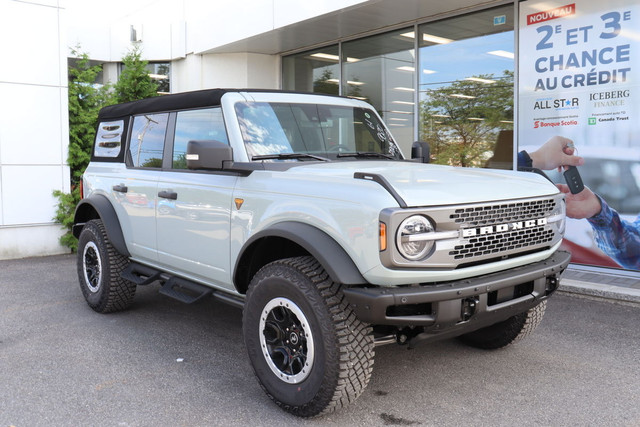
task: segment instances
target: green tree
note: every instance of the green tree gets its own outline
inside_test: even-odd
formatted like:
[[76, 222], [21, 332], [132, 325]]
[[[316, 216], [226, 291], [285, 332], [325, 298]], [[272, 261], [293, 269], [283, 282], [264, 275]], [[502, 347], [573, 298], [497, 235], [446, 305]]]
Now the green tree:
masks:
[[95, 136], [99, 110], [104, 106], [115, 102], [108, 85], [96, 85], [96, 79], [103, 67], [99, 65], [91, 66], [87, 53], [79, 53], [77, 48], [71, 51], [76, 58], [75, 65], [69, 67], [68, 101], [69, 107], [69, 148], [67, 161], [71, 171], [71, 184], [74, 188], [79, 182], [83, 172], [90, 160], [90, 152]]
[[67, 162], [70, 168], [71, 193], [65, 193], [59, 190], [54, 191], [53, 195], [59, 200], [54, 220], [62, 225], [68, 232], [59, 239], [61, 244], [75, 250], [77, 246], [77, 241], [71, 233], [71, 229], [75, 207], [80, 200], [79, 184], [83, 173], [90, 160], [90, 152], [95, 135], [99, 110], [104, 106], [115, 102], [108, 86], [96, 84], [96, 78], [103, 68], [99, 65], [91, 66], [88, 54], [79, 52], [79, 46], [72, 50], [72, 54], [75, 58], [68, 71], [69, 144]]
[[505, 71], [503, 76], [497, 79], [490, 75], [480, 75], [475, 78], [496, 81], [492, 84], [470, 80], [456, 81], [448, 85], [426, 91], [427, 99], [421, 102], [420, 108], [421, 120], [421, 139], [429, 143], [434, 163], [461, 166], [482, 166], [492, 152], [500, 130], [509, 130], [513, 128], [513, 72]]
[[134, 46], [122, 59], [123, 65], [122, 71], [117, 82], [114, 87], [114, 90], [117, 102], [120, 103], [157, 96], [158, 86], [151, 78], [147, 69], [148, 61], [141, 60], [141, 51], [138, 46]]
[[101, 65], [91, 66], [88, 54], [79, 52], [79, 46], [72, 50], [75, 59], [69, 69], [68, 95], [69, 99], [69, 140], [68, 163], [71, 174], [71, 192], [54, 191], [54, 195], [58, 200], [57, 210], [53, 219], [68, 231], [60, 239], [60, 243], [73, 251], [77, 250], [77, 240], [71, 233], [75, 208], [80, 200], [79, 184], [83, 173], [89, 163], [96, 130], [99, 110], [107, 105], [156, 96], [158, 87], [149, 76], [149, 72], [146, 68], [148, 62], [141, 59], [140, 49], [136, 45], [123, 59], [124, 67], [116, 85], [96, 85], [96, 78], [102, 70]]

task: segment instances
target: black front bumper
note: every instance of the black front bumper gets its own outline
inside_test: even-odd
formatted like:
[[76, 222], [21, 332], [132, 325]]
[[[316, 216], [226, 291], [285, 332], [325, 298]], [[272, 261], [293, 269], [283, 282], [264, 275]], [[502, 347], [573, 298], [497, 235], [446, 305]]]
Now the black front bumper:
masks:
[[453, 336], [496, 323], [534, 307], [557, 289], [559, 282], [559, 276], [569, 264], [570, 253], [558, 250], [550, 257], [542, 261], [503, 271], [482, 276], [445, 283], [387, 288], [383, 287], [349, 288], [344, 289], [345, 296], [359, 319], [374, 325], [421, 326], [427, 331], [448, 336]]

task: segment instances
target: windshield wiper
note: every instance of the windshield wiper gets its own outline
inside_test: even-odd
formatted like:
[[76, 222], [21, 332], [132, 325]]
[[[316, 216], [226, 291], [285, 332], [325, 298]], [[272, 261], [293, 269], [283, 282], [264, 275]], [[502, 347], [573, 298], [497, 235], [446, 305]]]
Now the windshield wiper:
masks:
[[280, 160], [293, 159], [306, 159], [304, 158], [322, 161], [330, 161], [330, 159], [314, 155], [307, 153], [279, 153], [277, 154], [272, 154], [260, 155], [252, 156], [252, 160], [263, 160], [276, 159]]
[[395, 160], [395, 157], [389, 154], [374, 152], [363, 152], [357, 151], [359, 152], [342, 152], [337, 154], [337, 158], [344, 157], [369, 158], [383, 158], [393, 160]]

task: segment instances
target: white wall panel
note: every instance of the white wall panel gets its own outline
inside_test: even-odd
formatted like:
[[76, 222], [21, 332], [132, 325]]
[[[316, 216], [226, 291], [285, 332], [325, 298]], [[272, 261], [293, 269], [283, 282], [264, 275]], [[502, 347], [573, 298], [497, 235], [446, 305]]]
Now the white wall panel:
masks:
[[69, 168], [65, 164], [68, 146], [67, 63], [67, 41], [64, 27], [65, 11], [58, 7], [62, 0], [36, 0], [27, 2], [8, 0], [0, 0], [0, 37], [4, 42], [0, 44], [0, 55], [9, 61], [8, 66], [0, 67], [0, 165], [0, 259], [67, 252], [57, 241], [62, 232], [60, 226], [52, 223], [57, 201], [51, 193], [57, 188], [69, 192]]
[[63, 166], [12, 166], [2, 165], [1, 177], [3, 184], [2, 192], [3, 218], [3, 226], [38, 224], [48, 224], [52, 222], [57, 201], [52, 194], [53, 190], [60, 190], [64, 189], [63, 178]]
[[60, 236], [64, 233], [58, 224], [54, 225], [38, 225], [23, 227], [14, 227], [0, 228], [0, 260], [7, 259], [23, 258], [27, 257], [53, 255], [64, 253], [69, 253], [68, 249], [62, 247], [58, 244]]
[[186, 0], [185, 8], [187, 25], [187, 52], [200, 53], [209, 49], [265, 32], [273, 30], [273, 8], [272, 1], [256, 0], [220, 0], [214, 1]]
[[58, 8], [7, 0], [0, 0], [0, 25], [1, 55], [11, 65], [0, 67], [0, 81], [7, 82], [48, 85], [57, 86], [61, 84], [60, 65], [60, 36], [58, 28]]
[[278, 28], [322, 15], [340, 10], [361, 3], [366, 3], [366, 0], [335, 0], [313, 1], [285, 0], [273, 0], [273, 6], [274, 28]]
[[0, 83], [0, 100], [12, 100], [8, 102], [0, 102], [0, 151], [2, 155], [1, 161], [4, 165], [13, 164], [33, 165], [37, 164], [60, 165], [63, 161], [62, 153], [63, 139], [68, 140], [68, 132], [63, 136], [63, 116], [67, 123], [66, 116], [62, 114], [61, 89], [57, 87]]

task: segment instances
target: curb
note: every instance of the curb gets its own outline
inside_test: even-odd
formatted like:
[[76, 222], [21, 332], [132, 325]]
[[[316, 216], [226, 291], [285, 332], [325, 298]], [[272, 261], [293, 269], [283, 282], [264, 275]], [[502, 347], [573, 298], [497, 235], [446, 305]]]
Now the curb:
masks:
[[640, 305], [640, 289], [622, 287], [618, 286], [584, 282], [562, 278], [560, 284], [559, 291], [565, 293], [610, 300], [615, 302], [630, 303]]

